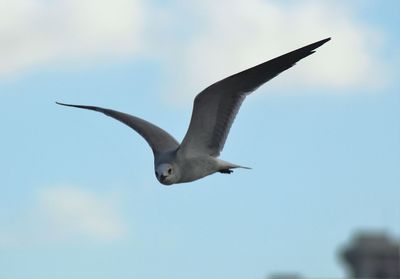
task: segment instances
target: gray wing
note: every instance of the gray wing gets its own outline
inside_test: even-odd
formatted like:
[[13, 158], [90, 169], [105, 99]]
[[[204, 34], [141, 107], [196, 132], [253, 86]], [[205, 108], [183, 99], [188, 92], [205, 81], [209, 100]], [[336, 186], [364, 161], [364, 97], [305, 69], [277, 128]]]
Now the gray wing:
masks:
[[138, 133], [145, 139], [152, 149], [154, 155], [157, 156], [158, 154], [176, 149], [180, 144], [168, 133], [162, 129], [151, 123], [137, 117], [124, 113], [109, 109], [94, 106], [74, 105], [55, 102], [60, 105], [92, 110], [104, 113], [104, 114], [120, 121], [133, 129]]
[[218, 156], [222, 150], [228, 134], [235, 117], [240, 107], [246, 96], [263, 84], [294, 65], [298, 61], [310, 55], [316, 51], [313, 51], [331, 39], [327, 38], [283, 55], [233, 75], [211, 85], [196, 96], [195, 100], [190, 124], [187, 132], [179, 148], [180, 152], [187, 154], [208, 154], [212, 156]]

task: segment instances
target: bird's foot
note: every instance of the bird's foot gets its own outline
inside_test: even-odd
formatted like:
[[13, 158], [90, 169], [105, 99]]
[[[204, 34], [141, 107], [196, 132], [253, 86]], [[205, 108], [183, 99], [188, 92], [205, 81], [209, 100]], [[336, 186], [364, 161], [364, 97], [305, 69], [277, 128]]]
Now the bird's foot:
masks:
[[230, 169], [224, 169], [219, 171], [220, 173], [229, 174], [230, 174], [234, 171]]

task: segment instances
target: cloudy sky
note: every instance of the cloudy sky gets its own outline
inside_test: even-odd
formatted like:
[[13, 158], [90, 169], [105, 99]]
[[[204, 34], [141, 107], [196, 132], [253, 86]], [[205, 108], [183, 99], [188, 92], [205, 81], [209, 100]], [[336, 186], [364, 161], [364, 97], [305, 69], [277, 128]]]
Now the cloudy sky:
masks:
[[[0, 143], [0, 278], [12, 279], [193, 278], [263, 278], [275, 272], [294, 272], [313, 278], [340, 278], [345, 274], [336, 254], [349, 240], [353, 232], [361, 229], [383, 231], [400, 237], [400, 86], [398, 78], [400, 35], [399, 2], [371, 0], [336, 1], [248, 0], [150, 0], [0, 0], [0, 124], [2, 128]], [[190, 117], [193, 97], [206, 86], [231, 74], [326, 37], [333, 38], [314, 54], [261, 88], [246, 100], [230, 133], [222, 158], [254, 169], [236, 171], [231, 175], [216, 174], [193, 183], [164, 187], [154, 177], [152, 152], [141, 137], [120, 123], [96, 113], [56, 106], [54, 101], [109, 107], [142, 117], [164, 128], [180, 140], [185, 133]]]

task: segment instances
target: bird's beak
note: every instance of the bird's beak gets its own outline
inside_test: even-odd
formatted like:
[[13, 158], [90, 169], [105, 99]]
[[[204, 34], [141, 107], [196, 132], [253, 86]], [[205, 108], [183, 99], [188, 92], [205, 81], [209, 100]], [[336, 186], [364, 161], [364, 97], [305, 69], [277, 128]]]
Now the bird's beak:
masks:
[[161, 174], [159, 178], [161, 182], [164, 182], [167, 176], [166, 176], [162, 174]]

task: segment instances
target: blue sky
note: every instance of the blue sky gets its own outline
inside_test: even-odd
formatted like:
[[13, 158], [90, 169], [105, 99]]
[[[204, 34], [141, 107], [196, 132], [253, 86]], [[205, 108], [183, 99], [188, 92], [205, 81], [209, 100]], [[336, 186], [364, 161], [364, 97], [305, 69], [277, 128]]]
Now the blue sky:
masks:
[[[354, 232], [360, 229], [386, 231], [398, 237], [400, 233], [400, 86], [397, 78], [399, 62], [398, 1], [218, 1], [143, 1], [139, 0], [93, 1], [40, 1], [6, 0], [1, 3], [0, 30], [0, 60], [5, 61], [0, 67], [1, 132], [0, 159], [1, 178], [0, 197], [0, 277], [9, 279], [84, 278], [263, 278], [275, 272], [297, 272], [306, 277], [339, 278], [344, 276], [343, 268], [337, 258], [337, 250], [347, 243]], [[154, 177], [152, 152], [141, 137], [123, 125], [100, 114], [56, 106], [54, 101], [104, 106], [142, 117], [164, 128], [180, 140], [185, 133], [190, 117], [193, 97], [206, 86], [219, 79], [271, 58], [328, 36], [334, 38], [315, 53], [261, 88], [246, 100], [233, 126], [221, 158], [254, 168], [236, 171], [231, 175], [216, 174], [193, 183], [164, 187]]]

